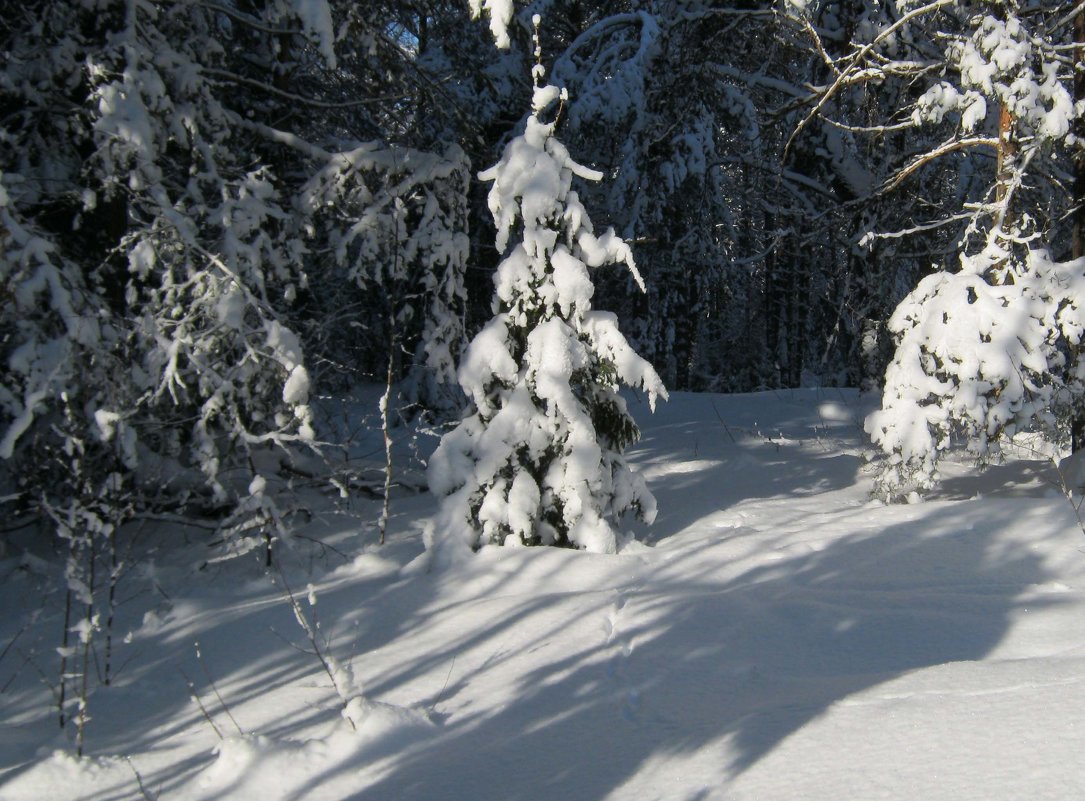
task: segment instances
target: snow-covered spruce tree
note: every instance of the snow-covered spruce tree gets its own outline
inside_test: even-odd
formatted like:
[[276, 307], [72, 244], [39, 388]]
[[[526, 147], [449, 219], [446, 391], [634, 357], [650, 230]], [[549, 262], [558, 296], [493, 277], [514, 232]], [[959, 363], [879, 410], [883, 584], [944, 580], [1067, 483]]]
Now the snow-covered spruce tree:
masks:
[[930, 488], [937, 479], [938, 459], [955, 443], [962, 443], [982, 464], [998, 453], [1000, 437], [1028, 427], [1054, 425], [1080, 413], [1085, 367], [1078, 356], [1085, 331], [1085, 260], [1058, 262], [1047, 250], [1057, 235], [1058, 210], [1049, 208], [1060, 170], [1056, 157], [1083, 146], [1070, 132], [1076, 113], [1072, 99], [1073, 63], [1061, 46], [1073, 16], [1052, 8], [1023, 16], [1014, 2], [985, 2], [957, 16], [967, 23], [961, 32], [938, 37], [948, 44], [945, 63], [958, 82], [939, 81], [920, 97], [912, 116], [917, 121], [938, 123], [947, 118], [960, 121], [954, 140], [919, 156], [902, 170], [903, 178], [942, 154], [974, 146], [994, 149], [994, 177], [983, 200], [973, 205], [956, 272], [940, 271], [926, 277], [901, 304], [888, 323], [898, 345], [886, 375], [882, 409], [869, 416], [865, 428], [887, 457], [875, 488], [882, 497], [898, 499]]
[[[878, 84], [857, 75], [785, 151], [789, 135], [818, 100], [814, 95], [833, 85], [831, 58], [844, 70], [853, 42], [892, 23], [907, 3], [819, 2], [713, 3], [685, 0], [580, 0], [573, 5], [548, 1], [480, 3], [472, 4], [515, 51], [532, 10], [556, 9], [543, 44], [555, 55], [552, 82], [568, 87], [577, 100], [562, 128], [562, 139], [583, 161], [607, 165], [607, 183], [582, 189], [582, 200], [635, 246], [646, 294], [622, 273], [596, 277], [596, 302], [618, 313], [623, 333], [672, 389], [746, 390], [811, 382], [859, 383], [867, 325], [885, 319], [928, 263], [924, 253], [942, 246], [933, 236], [898, 250], [890, 238], [876, 249], [857, 246], [869, 229], [893, 230], [927, 214], [928, 190], [880, 199], [876, 190], [905, 146], [891, 138], [863, 139], [873, 95], [898, 110], [911, 98], [902, 82]], [[808, 37], [817, 30], [822, 38], [815, 48]], [[750, 46], [733, 48], [736, 36]]]
[[[497, 225], [497, 249], [502, 252], [513, 241], [495, 276], [494, 317], [471, 342], [459, 371], [459, 380], [474, 407], [456, 428], [445, 435], [429, 463], [431, 491], [444, 497], [429, 542], [437, 551], [493, 544], [557, 545], [611, 553], [619, 546], [614, 522], [629, 509], [651, 522], [656, 506], [642, 479], [627, 465], [622, 450], [640, 434], [617, 390], [620, 383], [646, 390], [651, 405], [667, 392], [652, 366], [634, 353], [618, 329], [615, 315], [590, 309], [594, 289], [588, 269], [623, 263], [640, 283], [629, 246], [610, 230], [598, 237], [571, 183], [573, 176], [600, 181], [601, 174], [575, 163], [554, 133], [567, 94], [542, 82], [543, 67], [535, 66], [533, 107], [524, 132], [507, 146], [499, 163], [479, 176], [493, 183], [488, 200]], [[546, 123], [543, 116], [558, 106], [555, 120]]]

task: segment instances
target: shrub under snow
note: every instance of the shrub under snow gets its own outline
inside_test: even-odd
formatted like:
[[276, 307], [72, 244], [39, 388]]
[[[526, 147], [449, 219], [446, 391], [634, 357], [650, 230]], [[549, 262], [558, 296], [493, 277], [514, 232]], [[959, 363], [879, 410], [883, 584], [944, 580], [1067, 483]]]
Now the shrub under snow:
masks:
[[1081, 393], [1083, 364], [1074, 357], [1085, 332], [1085, 260], [1055, 263], [1045, 249], [1028, 252], [1025, 263], [1009, 270], [999, 283], [991, 280], [992, 261], [998, 254], [989, 249], [976, 257], [962, 256], [960, 272], [929, 275], [900, 305], [888, 324], [899, 344], [886, 375], [883, 406], [866, 420], [866, 431], [889, 457], [878, 480], [878, 493], [892, 499], [930, 488], [937, 479], [937, 461], [957, 438], [982, 462], [997, 454], [999, 438], [1035, 424], [1051, 425], [1059, 415], [1071, 414]]

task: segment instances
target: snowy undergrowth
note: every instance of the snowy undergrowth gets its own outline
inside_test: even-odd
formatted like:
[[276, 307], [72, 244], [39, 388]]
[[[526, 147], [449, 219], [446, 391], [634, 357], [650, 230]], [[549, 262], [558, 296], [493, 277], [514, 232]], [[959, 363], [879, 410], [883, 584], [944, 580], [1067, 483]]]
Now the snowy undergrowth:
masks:
[[[628, 398], [645, 436], [629, 456], [660, 502], [656, 524], [611, 556], [563, 550], [486, 547], [463, 563], [425, 572], [421, 530], [436, 504], [427, 494], [397, 498], [387, 547], [375, 548], [350, 518], [317, 514], [307, 532], [330, 549], [299, 540], [280, 562], [306, 614], [320, 622], [329, 653], [353, 676], [347, 712], [318, 661], [289, 645], [308, 646], [276, 579], [244, 559], [197, 570], [165, 547], [157, 553], [154, 570], [131, 579], [120, 625], [131, 632], [116, 685], [92, 696], [87, 760], [67, 756], [33, 662], [50, 671], [58, 616], [39, 562], [0, 562], [0, 650], [17, 637], [0, 662], [0, 799], [255, 799], [682, 799], [1032, 799], [1076, 797], [1085, 789], [1076, 761], [1085, 656], [1085, 556], [1073, 512], [1058, 493], [1052, 464], [1022, 448], [983, 475], [949, 461], [938, 493], [920, 504], [885, 506], [869, 500], [873, 476], [860, 428], [870, 405], [849, 392], [808, 390], [743, 396], [677, 395], [654, 416]], [[210, 719], [191, 701], [187, 675]]]

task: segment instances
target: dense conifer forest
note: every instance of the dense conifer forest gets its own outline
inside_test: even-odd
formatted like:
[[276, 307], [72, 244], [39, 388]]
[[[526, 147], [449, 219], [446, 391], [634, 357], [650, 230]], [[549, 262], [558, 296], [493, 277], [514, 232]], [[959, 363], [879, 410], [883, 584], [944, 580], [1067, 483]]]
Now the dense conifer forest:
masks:
[[[91, 697], [116, 681], [125, 585], [151, 593], [159, 550], [209, 571], [256, 563], [288, 604], [353, 730], [363, 727], [362, 698], [301, 592], [283, 570], [301, 552], [354, 557], [311, 528], [347, 514], [369, 548], [413, 542], [425, 551], [404, 573], [461, 569], [489, 546], [547, 545], [599, 554], [625, 554], [660, 516], [657, 490], [679, 498], [670, 466], [687, 420], [640, 439], [648, 415], [675, 396], [721, 430], [692, 446], [697, 471], [724, 465], [698, 454], [749, 435], [786, 449], [793, 440], [727, 421], [713, 397], [837, 392], [856, 442], [825, 448], [845, 460], [863, 448], [864, 498], [888, 505], [944, 492], [945, 464], [1000, 465], [1028, 443], [1044, 454], [1083, 450], [1085, 435], [1085, 2], [1049, 0], [0, 0], [0, 565], [40, 578], [41, 608], [17, 621], [0, 657], [38, 675], [69, 745], [84, 753]], [[1058, 486], [1081, 522], [1077, 475], [1067, 461]], [[53, 645], [20, 650], [41, 617], [59, 634]], [[397, 520], [396, 502], [424, 497], [434, 506]], [[788, 492], [810, 489], [774, 461]]]

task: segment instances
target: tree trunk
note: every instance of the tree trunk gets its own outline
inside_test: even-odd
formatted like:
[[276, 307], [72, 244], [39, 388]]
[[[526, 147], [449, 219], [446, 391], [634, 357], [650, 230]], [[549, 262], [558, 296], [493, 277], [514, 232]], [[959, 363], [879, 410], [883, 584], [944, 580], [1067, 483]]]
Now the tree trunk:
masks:
[[[1012, 214], [1010, 208], [1012, 202], [1013, 164], [1017, 155], [1018, 147], [1013, 130], [1013, 114], [1004, 103], [1000, 109], [997, 146], [995, 199], [1000, 208], [995, 222], [1000, 232], [1006, 232], [1012, 225]], [[1005, 262], [1001, 262], [998, 267], [1004, 266]], [[1003, 237], [1003, 242], [1008, 241]]]
[[[1079, 143], [1074, 156], [1074, 175], [1072, 205], [1072, 259], [1078, 259], [1085, 255], [1085, 148]], [[1077, 13], [1074, 22], [1075, 64], [1074, 87], [1075, 102], [1085, 101], [1085, 7]], [[1079, 403], [1071, 424], [1071, 435], [1072, 451], [1076, 452], [1085, 449], [1085, 412]], [[1079, 116], [1074, 125], [1077, 137], [1085, 137], [1085, 119]], [[1080, 354], [1075, 352], [1074, 357], [1081, 358]]]

